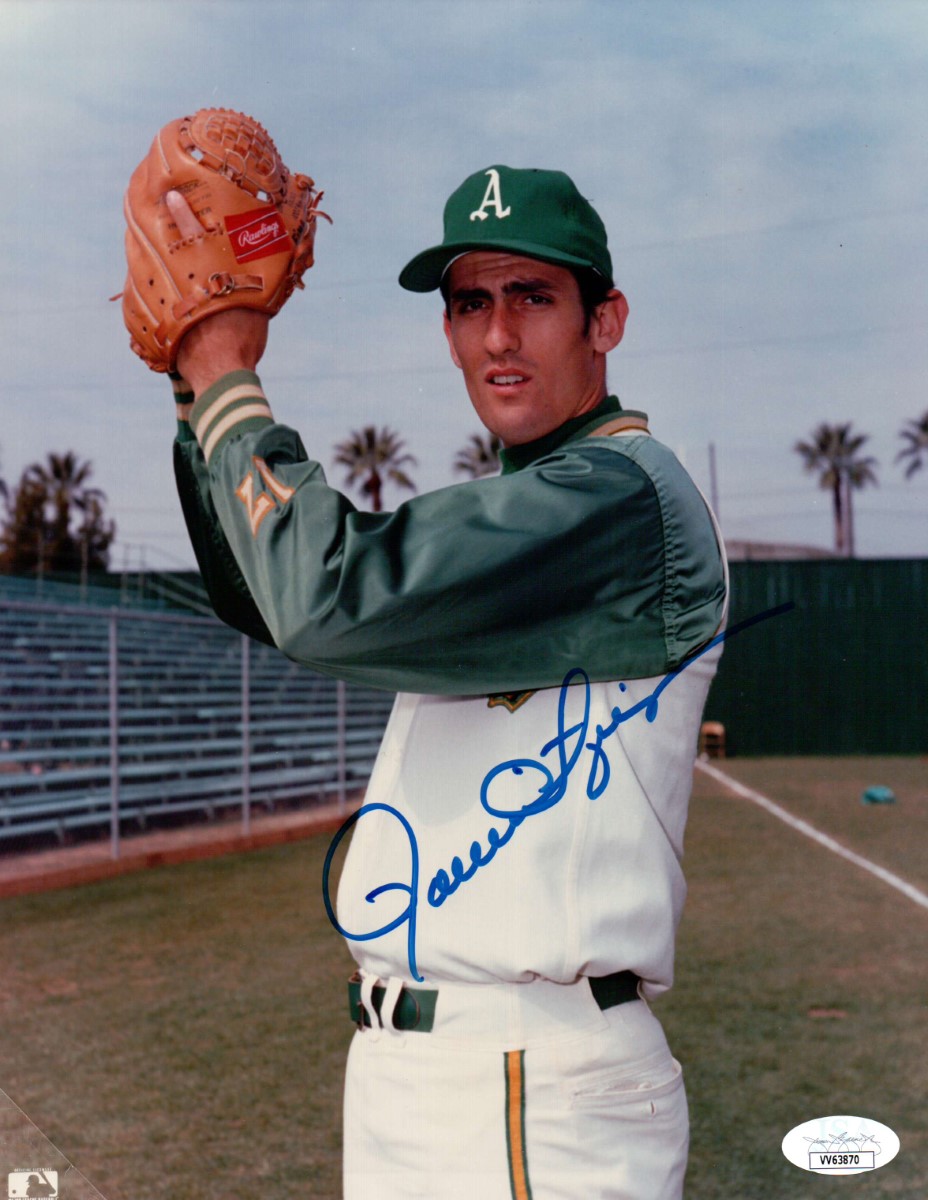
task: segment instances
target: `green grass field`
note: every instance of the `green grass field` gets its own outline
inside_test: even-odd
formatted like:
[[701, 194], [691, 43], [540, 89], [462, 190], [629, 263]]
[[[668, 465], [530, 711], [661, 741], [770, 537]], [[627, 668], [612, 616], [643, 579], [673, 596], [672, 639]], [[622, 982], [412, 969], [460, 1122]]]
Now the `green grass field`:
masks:
[[[327, 837], [268, 851], [167, 868], [90, 887], [0, 902], [0, 1087], [109, 1200], [243, 1200], [255, 1196], [333, 1200], [339, 1196], [341, 1087], [345, 1052], [352, 1033], [344, 1000], [350, 957], [326, 920], [318, 888]], [[677, 987], [656, 1006], [687, 1077], [693, 1128], [687, 1200], [817, 1200], [840, 1196], [921, 1200], [928, 1194], [928, 984], [925, 949], [928, 911], [698, 774], [685, 853], [690, 895], [679, 938]], [[924, 759], [731, 760], [730, 773], [921, 888], [927, 886], [928, 766]], [[801, 1121], [842, 1111], [891, 1125], [903, 1142], [899, 1156], [881, 1171], [851, 1179], [814, 1176], [789, 1164], [779, 1151], [783, 1135]], [[859, 792], [872, 783], [889, 784], [900, 799], [895, 806], [864, 808]]]
[[[860, 869], [821, 848], [760, 809], [697, 775], [685, 850], [690, 892], [679, 936], [677, 986], [656, 1008], [687, 1074], [693, 1141], [687, 1195], [692, 1200], [807, 1200], [832, 1197], [924, 1199], [928, 1194], [928, 977], [925, 952], [928, 912]], [[731, 774], [850, 847], [923, 888], [927, 881], [928, 765], [924, 759], [778, 760], [735, 760], [723, 765]], [[903, 1141], [900, 1155], [884, 1169], [855, 1179], [813, 1176], [789, 1164], [778, 1150], [784, 1133], [812, 1117], [843, 1113], [868, 1117], [891, 1126]], [[899, 797], [896, 806], [863, 807], [859, 793], [873, 783], [888, 783]]]

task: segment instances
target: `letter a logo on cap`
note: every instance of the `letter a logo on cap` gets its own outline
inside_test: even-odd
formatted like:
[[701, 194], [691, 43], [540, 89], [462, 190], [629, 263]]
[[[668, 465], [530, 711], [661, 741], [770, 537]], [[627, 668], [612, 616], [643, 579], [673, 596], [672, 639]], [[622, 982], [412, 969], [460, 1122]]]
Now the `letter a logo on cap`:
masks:
[[489, 206], [495, 207], [497, 219], [501, 219], [509, 216], [511, 212], [511, 205], [503, 209], [500, 193], [500, 183], [498, 171], [494, 168], [490, 168], [485, 172], [490, 178], [483, 201], [479, 208], [470, 213], [470, 221], [477, 219], [482, 221], [487, 219], [488, 214], [484, 210]]

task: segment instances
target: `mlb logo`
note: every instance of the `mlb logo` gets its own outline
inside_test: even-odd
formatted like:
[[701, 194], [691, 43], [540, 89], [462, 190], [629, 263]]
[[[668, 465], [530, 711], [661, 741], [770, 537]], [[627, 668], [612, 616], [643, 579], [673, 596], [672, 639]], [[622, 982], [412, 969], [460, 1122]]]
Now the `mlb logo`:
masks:
[[30, 1200], [30, 1198], [43, 1198], [43, 1200], [55, 1200], [58, 1196], [58, 1172], [53, 1170], [33, 1169], [10, 1172], [8, 1176], [8, 1200]]

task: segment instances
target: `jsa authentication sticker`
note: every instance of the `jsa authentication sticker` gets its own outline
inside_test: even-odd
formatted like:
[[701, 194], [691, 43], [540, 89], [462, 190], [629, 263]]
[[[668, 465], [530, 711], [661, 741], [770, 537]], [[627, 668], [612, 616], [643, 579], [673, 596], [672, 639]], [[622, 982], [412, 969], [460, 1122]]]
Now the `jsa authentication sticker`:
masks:
[[899, 1153], [900, 1140], [889, 1127], [871, 1119], [854, 1116], [827, 1116], [806, 1122], [792, 1129], [783, 1139], [782, 1150], [785, 1157], [796, 1166], [813, 1173], [827, 1175], [848, 1175], [874, 1170], [886, 1165]]

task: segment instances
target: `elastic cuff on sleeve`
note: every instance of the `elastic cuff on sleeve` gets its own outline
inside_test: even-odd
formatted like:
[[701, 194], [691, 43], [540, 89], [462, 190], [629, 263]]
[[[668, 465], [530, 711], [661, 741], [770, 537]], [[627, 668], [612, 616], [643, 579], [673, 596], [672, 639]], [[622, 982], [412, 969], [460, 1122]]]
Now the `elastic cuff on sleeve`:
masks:
[[236, 370], [224, 376], [203, 393], [195, 402], [190, 413], [190, 424], [208, 462], [231, 437], [262, 428], [273, 422], [273, 417], [258, 376], [252, 371]]
[[171, 380], [178, 424], [177, 436], [179, 441], [187, 441], [194, 440], [194, 436], [189, 424], [190, 416], [195, 397], [191, 386], [181, 375], [170, 371], [169, 376]]

